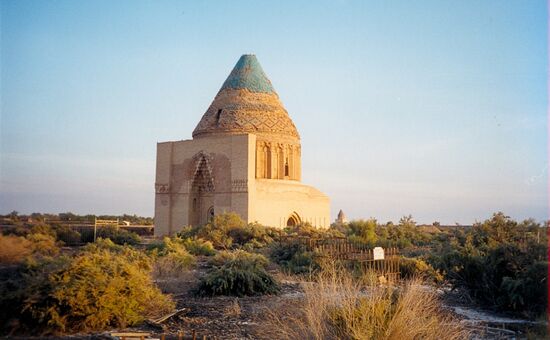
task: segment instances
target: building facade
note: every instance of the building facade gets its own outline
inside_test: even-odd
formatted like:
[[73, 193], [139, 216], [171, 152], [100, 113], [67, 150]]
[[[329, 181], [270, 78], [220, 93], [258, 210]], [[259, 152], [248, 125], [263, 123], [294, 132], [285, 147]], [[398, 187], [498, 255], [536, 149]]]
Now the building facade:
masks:
[[266, 226], [281, 227], [307, 222], [318, 227], [328, 227], [330, 223], [330, 203], [328, 197], [316, 189], [301, 183], [301, 150], [300, 137], [296, 128], [254, 55], [242, 55], [193, 132], [193, 140], [162, 142], [157, 144], [157, 153], [155, 193], [155, 236], [170, 235], [187, 225], [202, 225], [216, 214], [226, 212], [237, 212], [246, 222], [258, 222]]

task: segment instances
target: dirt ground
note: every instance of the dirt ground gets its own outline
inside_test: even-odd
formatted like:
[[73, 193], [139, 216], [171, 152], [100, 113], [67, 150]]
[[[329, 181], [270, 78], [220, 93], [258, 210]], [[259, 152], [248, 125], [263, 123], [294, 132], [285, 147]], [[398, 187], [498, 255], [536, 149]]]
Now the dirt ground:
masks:
[[280, 273], [275, 267], [269, 271], [278, 278], [281, 283], [281, 293], [277, 295], [242, 297], [219, 296], [215, 297], [196, 297], [192, 290], [197, 285], [199, 277], [205, 274], [207, 269], [206, 260], [200, 262], [196, 269], [177, 278], [158, 278], [157, 283], [165, 293], [171, 293], [177, 304], [177, 309], [185, 310], [163, 323], [164, 330], [156, 329], [150, 325], [134, 328], [136, 330], [174, 334], [183, 331], [188, 335], [193, 330], [202, 337], [204, 335], [221, 339], [275, 339], [279, 338], [270, 325], [271, 313], [277, 312], [280, 317], [285, 317], [285, 313], [290, 313], [300, 308], [302, 293], [299, 282], [292, 277], [288, 277]]
[[[242, 297], [219, 296], [215, 297], [198, 297], [192, 292], [201, 276], [205, 274], [208, 268], [207, 258], [199, 258], [198, 265], [195, 269], [175, 277], [156, 277], [155, 281], [162, 291], [172, 295], [177, 305], [177, 310], [183, 310], [160, 324], [155, 325], [146, 322], [136, 327], [125, 329], [113, 330], [99, 334], [85, 334], [62, 337], [49, 337], [56, 340], [67, 339], [117, 339], [109, 335], [114, 332], [137, 332], [150, 333], [152, 338], [159, 339], [161, 334], [165, 334], [167, 339], [177, 339], [178, 332], [184, 332], [184, 339], [192, 339], [192, 330], [196, 333], [198, 340], [205, 338], [210, 339], [280, 339], [281, 337], [273, 320], [273, 313], [277, 314], [279, 319], [283, 319], [290, 317], [296, 317], [303, 301], [303, 291], [301, 287], [304, 281], [292, 276], [283, 275], [274, 265], [269, 271], [281, 282], [281, 290], [278, 295]], [[477, 339], [509, 339], [523, 338], [516, 333], [497, 332], [493, 334], [487, 334], [487, 324], [453, 311], [457, 306], [466, 307], [455, 298], [445, 298], [445, 304], [448, 309], [467, 324], [471, 323]], [[28, 339], [23, 336], [15, 339]]]

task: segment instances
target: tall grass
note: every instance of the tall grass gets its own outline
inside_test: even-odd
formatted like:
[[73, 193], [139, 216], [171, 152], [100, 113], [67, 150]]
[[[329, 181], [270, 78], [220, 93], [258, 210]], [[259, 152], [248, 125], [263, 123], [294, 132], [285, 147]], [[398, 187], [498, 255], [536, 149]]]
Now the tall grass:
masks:
[[370, 274], [367, 279], [357, 279], [346, 270], [335, 266], [330, 266], [315, 277], [314, 282], [303, 283], [304, 299], [300, 313], [290, 317], [284, 317], [282, 313], [271, 312], [271, 322], [282, 338], [291, 339], [386, 339], [390, 340], [423, 339], [461, 339], [468, 338], [468, 334], [461, 324], [443, 309], [436, 293], [422, 285], [421, 281], [417, 279], [409, 280], [401, 287], [380, 286], [374, 285]]
[[33, 250], [32, 246], [32, 242], [23, 237], [14, 236], [10, 235], [0, 235], [0, 263], [5, 264], [14, 264], [23, 261], [24, 258], [32, 254]]

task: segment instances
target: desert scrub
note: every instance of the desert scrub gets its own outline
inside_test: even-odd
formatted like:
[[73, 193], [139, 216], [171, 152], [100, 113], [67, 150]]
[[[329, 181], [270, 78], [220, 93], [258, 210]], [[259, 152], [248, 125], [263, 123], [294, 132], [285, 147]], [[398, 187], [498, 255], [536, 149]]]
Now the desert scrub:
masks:
[[153, 245], [150, 249], [150, 253], [154, 260], [154, 272], [157, 277], [176, 276], [187, 271], [195, 265], [196, 261], [195, 257], [189, 253], [180, 239], [176, 237], [171, 238], [169, 237], [165, 237], [162, 242]]
[[502, 213], [496, 213], [489, 219], [475, 224], [469, 229], [457, 229], [443, 237], [428, 258], [429, 262], [442, 273], [454, 287], [466, 290], [471, 298], [478, 303], [494, 309], [515, 313], [533, 319], [546, 316], [548, 304], [548, 243], [547, 232], [548, 228], [530, 219], [519, 223]]
[[54, 237], [50, 235], [37, 233], [35, 234], [30, 233], [25, 237], [10, 235], [0, 235], [0, 263], [9, 264], [14, 264], [19, 263], [32, 256], [56, 256], [59, 252], [59, 248]]
[[247, 252], [242, 250], [234, 251], [223, 251], [219, 253], [212, 259], [210, 263], [212, 267], [205, 276], [201, 278], [197, 290], [197, 294], [202, 296], [225, 295], [242, 296], [251, 295], [274, 294], [279, 291], [278, 285], [274, 278], [267, 272], [266, 268], [268, 261], [264, 256]]
[[264, 247], [272, 242], [274, 238], [278, 233], [274, 228], [266, 227], [256, 223], [247, 224], [237, 213], [224, 213], [215, 216], [212, 220], [203, 226], [185, 227], [177, 234], [181, 239], [194, 238], [199, 238], [211, 242], [216, 249], [245, 249], [250, 250]]
[[315, 272], [321, 268], [320, 257], [316, 252], [310, 251], [307, 248], [303, 243], [298, 240], [288, 240], [284, 242], [275, 242], [270, 246], [269, 253], [270, 258], [276, 263], [281, 266], [282, 269], [292, 274], [307, 274]]
[[33, 254], [37, 255], [48, 256], [54, 256], [58, 254], [60, 250], [56, 242], [56, 238], [48, 234], [33, 233], [35, 234], [30, 234], [26, 237], [32, 244]]
[[424, 260], [416, 258], [410, 258], [402, 257], [399, 262], [399, 267], [400, 273], [402, 278], [407, 279], [415, 278], [416, 277], [434, 283], [440, 283], [444, 280], [443, 275], [436, 270], [429, 264], [424, 261]]
[[181, 241], [184, 246], [191, 254], [196, 256], [200, 255], [207, 256], [213, 256], [216, 252], [211, 242], [198, 238], [188, 238]]
[[461, 339], [468, 338], [468, 334], [460, 323], [444, 311], [435, 292], [424, 288], [422, 282], [413, 280], [400, 287], [383, 287], [365, 284], [365, 280], [357, 280], [352, 273], [338, 266], [334, 265], [327, 267], [315, 277], [315, 282], [306, 282], [302, 284], [304, 291], [304, 299], [301, 310], [296, 311], [294, 316], [288, 316], [288, 311], [272, 312], [270, 319], [270, 326], [276, 328], [280, 338], [293, 339], [393, 339], [397, 340], [418, 339]]
[[12, 235], [0, 235], [0, 263], [5, 264], [13, 264], [18, 263], [22, 261], [28, 256], [32, 254], [32, 242], [23, 237], [16, 236]]
[[54, 226], [54, 230], [56, 235], [57, 240], [62, 241], [65, 245], [70, 246], [78, 245], [82, 243], [81, 238], [81, 234], [70, 227], [66, 226]]
[[[109, 239], [116, 244], [122, 245], [126, 244], [131, 245], [136, 245], [140, 243], [141, 239], [136, 233], [121, 229], [117, 226], [104, 226], [97, 229], [96, 237], [98, 238]], [[93, 230], [84, 230], [81, 234], [81, 241], [84, 243], [89, 243], [94, 241]]]
[[107, 329], [134, 325], [150, 317], [155, 317], [174, 309], [174, 304], [170, 297], [163, 295], [151, 280], [151, 263], [149, 258], [143, 254], [126, 246], [117, 246], [108, 240], [99, 240], [98, 244], [89, 245], [76, 255], [72, 257], [44, 258], [22, 266], [17, 275], [13, 275], [11, 280], [3, 282], [0, 288], [0, 304], [13, 306], [8, 315], [2, 315], [2, 320], [17, 319], [22, 329], [35, 334], [47, 334], [98, 331]]

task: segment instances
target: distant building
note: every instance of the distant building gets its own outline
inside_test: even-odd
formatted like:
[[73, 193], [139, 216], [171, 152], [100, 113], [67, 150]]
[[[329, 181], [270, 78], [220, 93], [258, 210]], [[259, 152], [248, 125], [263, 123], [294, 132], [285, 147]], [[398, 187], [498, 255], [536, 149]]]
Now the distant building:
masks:
[[247, 222], [256, 221], [266, 226], [282, 227], [308, 222], [317, 227], [328, 227], [330, 223], [330, 203], [328, 197], [316, 189], [301, 183], [301, 150], [300, 137], [296, 128], [254, 55], [242, 55], [193, 132], [193, 140], [188, 140], [157, 143], [155, 211], [155, 236], [172, 234], [187, 225], [201, 225], [217, 214], [224, 212], [236, 212]]
[[346, 224], [348, 221], [345, 215], [342, 210], [340, 210], [335, 221], [336, 224]]

